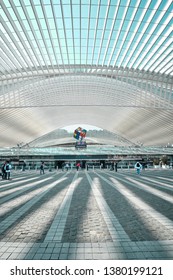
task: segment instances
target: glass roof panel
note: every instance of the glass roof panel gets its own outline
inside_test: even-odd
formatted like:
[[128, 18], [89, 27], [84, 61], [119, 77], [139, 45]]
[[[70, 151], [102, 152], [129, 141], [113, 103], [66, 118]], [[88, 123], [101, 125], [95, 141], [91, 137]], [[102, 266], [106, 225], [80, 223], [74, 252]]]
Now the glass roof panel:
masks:
[[[47, 106], [64, 106], [68, 100], [81, 111], [81, 106], [92, 106], [91, 101], [98, 106], [114, 106], [117, 110], [121, 106], [131, 108], [165, 109], [168, 117], [172, 109], [173, 95], [172, 91], [173, 63], [173, 2], [165, 0], [126, 0], [27, 0], [23, 1], [19, 0], [14, 1], [2, 0], [0, 4], [1, 21], [0, 26], [0, 85], [1, 109], [16, 109], [16, 127], [19, 122], [17, 118], [18, 112], [15, 106], [29, 108], [37, 115], [33, 108], [38, 107], [42, 108]], [[126, 125], [119, 120], [119, 125], [112, 123], [109, 130], [114, 131], [118, 129], [129, 138], [134, 138], [134, 142], [138, 139], [134, 126], [136, 118], [141, 116], [129, 110], [129, 118], [122, 117], [120, 108], [120, 114], [125, 122], [128, 118], [128, 125], [133, 128], [129, 134]], [[27, 119], [27, 124], [30, 128], [32, 137], [39, 136], [43, 131], [35, 127], [33, 132], [31, 122]], [[50, 128], [55, 130], [56, 116], [56, 109], [53, 116], [54, 122]], [[6, 125], [0, 123], [3, 127], [3, 131], [8, 132], [8, 120]], [[151, 143], [150, 133], [145, 138], [147, 143]], [[156, 112], [162, 125], [162, 114]], [[7, 120], [13, 115], [10, 110]], [[98, 126], [101, 118], [98, 113]], [[170, 128], [168, 134], [173, 137]], [[115, 114], [112, 108], [110, 113]], [[40, 127], [45, 127], [40, 122]], [[55, 83], [54, 78], [58, 78]], [[148, 119], [148, 123], [153, 122]], [[146, 123], [143, 127], [148, 127]], [[162, 139], [166, 137], [165, 133]]]

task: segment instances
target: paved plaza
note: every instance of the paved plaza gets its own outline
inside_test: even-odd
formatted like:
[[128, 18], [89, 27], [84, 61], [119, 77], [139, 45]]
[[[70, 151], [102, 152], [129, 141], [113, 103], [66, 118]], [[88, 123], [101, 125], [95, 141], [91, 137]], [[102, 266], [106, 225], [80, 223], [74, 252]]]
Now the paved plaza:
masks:
[[134, 170], [121, 170], [117, 172], [106, 170], [92, 169], [87, 171], [83, 170], [58, 171], [48, 172], [41, 176], [38, 171], [12, 171], [12, 180], [8, 181], [4, 180], [0, 181], [0, 259], [21, 260], [57, 260], [78, 259], [85, 260], [110, 260], [117, 259], [122, 260], [133, 259], [173, 259], [173, 170], [144, 170], [141, 175], [137, 175]]

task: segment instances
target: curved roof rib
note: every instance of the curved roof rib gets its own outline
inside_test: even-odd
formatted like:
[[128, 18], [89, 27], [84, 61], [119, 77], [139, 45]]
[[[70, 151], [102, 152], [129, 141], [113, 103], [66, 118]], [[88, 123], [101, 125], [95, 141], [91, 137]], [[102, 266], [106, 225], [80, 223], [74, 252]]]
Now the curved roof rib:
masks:
[[[133, 145], [139, 143], [145, 146], [158, 145], [165, 146], [169, 143], [173, 144], [173, 126], [172, 121], [173, 99], [173, 40], [172, 31], [173, 5], [172, 1], [162, 0], [151, 0], [147, 1], [139, 0], [118, 1], [108, 0], [15, 0], [1, 0], [0, 5], [0, 120], [0, 147], [10, 147], [22, 142], [26, 144], [38, 139], [43, 140], [42, 135], [51, 135], [51, 132], [68, 125], [79, 123], [84, 123], [97, 126], [120, 137], [113, 140], [112, 145], [122, 144], [121, 139], [124, 139]], [[38, 147], [42, 144], [38, 142]]]

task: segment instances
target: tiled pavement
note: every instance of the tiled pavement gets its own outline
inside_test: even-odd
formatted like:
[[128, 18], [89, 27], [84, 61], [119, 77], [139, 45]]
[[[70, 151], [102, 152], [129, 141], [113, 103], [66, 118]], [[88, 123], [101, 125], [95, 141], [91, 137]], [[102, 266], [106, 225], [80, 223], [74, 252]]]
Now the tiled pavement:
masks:
[[94, 259], [103, 260], [118, 259], [122, 260], [133, 259], [173, 259], [173, 170], [146, 170], [140, 175], [135, 174], [134, 170], [121, 170], [117, 172], [102, 170], [76, 171], [64, 172], [47, 172], [44, 176], [35, 171], [13, 172], [11, 181], [0, 181], [0, 259], [21, 260], [25, 259], [29, 260], [34, 259], [39, 260], [76, 259], [89, 260]]

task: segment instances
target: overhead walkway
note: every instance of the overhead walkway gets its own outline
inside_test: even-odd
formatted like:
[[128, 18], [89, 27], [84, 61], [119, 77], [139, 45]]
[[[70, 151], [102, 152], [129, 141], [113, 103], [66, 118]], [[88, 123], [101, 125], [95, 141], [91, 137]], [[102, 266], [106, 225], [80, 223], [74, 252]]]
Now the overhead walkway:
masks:
[[118, 170], [118, 172], [97, 169], [86, 171], [66, 171], [47, 172], [41, 176], [38, 171], [12, 172], [12, 181], [1, 180], [0, 186], [0, 260], [9, 259], [14, 260], [18, 259], [37, 260], [44, 259], [48, 260], [67, 259], [99, 259], [173, 259], [173, 170], [145, 170], [141, 175], [137, 175], [134, 170]]

